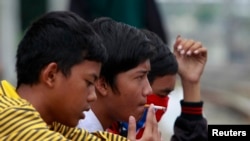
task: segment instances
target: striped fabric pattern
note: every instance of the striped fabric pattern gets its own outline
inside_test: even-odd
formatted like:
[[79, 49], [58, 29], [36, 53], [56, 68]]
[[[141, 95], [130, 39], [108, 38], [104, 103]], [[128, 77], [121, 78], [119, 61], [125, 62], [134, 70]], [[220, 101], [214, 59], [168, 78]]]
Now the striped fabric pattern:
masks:
[[97, 132], [93, 134], [81, 129], [67, 127], [63, 125], [58, 123], [54, 123], [50, 126], [47, 125], [40, 116], [40, 115], [30, 103], [25, 100], [20, 98], [15, 91], [14, 87], [13, 87], [8, 83], [2, 81], [0, 89], [0, 140], [3, 141], [48, 141], [48, 140], [52, 141], [56, 140], [57, 141], [67, 141], [71, 140], [78, 141], [127, 141], [127, 139], [123, 137], [106, 132]]

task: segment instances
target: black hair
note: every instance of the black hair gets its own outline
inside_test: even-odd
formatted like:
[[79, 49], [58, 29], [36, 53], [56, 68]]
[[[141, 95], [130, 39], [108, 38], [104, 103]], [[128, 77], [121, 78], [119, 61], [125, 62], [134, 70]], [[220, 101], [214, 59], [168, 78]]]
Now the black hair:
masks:
[[105, 17], [101, 17], [94, 20], [91, 24], [95, 30], [101, 37], [106, 48], [108, 53], [108, 58], [107, 62], [103, 64], [100, 75], [105, 78], [106, 82], [115, 90], [117, 90], [115, 83], [116, 77], [119, 73], [127, 71], [138, 66], [139, 64], [148, 59], [154, 54], [153, 48], [150, 42], [143, 32], [136, 28], [127, 24], [120, 22], [114, 21], [113, 19]]
[[77, 15], [71, 12], [65, 11], [54, 11], [45, 14], [40, 17], [35, 21], [32, 24], [27, 30], [23, 38], [18, 46], [16, 57], [17, 87], [22, 83], [31, 85], [35, 83], [38, 83], [41, 70], [47, 65], [52, 62], [58, 63], [59, 72], [60, 70], [66, 76], [70, 75], [71, 69], [74, 65], [78, 64], [85, 60], [97, 61], [103, 63], [107, 59], [107, 55], [106, 50], [102, 42], [100, 37], [94, 31], [90, 24], [83, 19]]
[[155, 48], [155, 52], [154, 56], [152, 56], [150, 60], [151, 66], [151, 70], [148, 75], [149, 82], [152, 84], [155, 79], [155, 78], [167, 75], [170, 75], [177, 74], [178, 70], [178, 64], [176, 59], [174, 55], [169, 48], [161, 39], [157, 34], [153, 32], [146, 29], [142, 29], [142, 30], [151, 41], [153, 45]]

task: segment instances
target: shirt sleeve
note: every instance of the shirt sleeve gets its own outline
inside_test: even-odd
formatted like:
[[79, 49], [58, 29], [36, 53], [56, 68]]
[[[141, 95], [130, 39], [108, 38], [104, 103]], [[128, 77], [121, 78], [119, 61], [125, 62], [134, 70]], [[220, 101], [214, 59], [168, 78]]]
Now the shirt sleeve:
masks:
[[64, 136], [73, 140], [83, 140], [81, 139], [90, 140], [96, 140], [100, 139], [102, 141], [128, 141], [128, 139], [122, 136], [108, 132], [104, 131], [97, 131], [99, 132], [90, 133], [85, 130], [81, 128], [76, 128], [68, 127], [59, 123], [54, 122], [53, 125], [53, 130], [57, 132], [59, 132], [64, 135]]
[[1, 126], [0, 131], [1, 129], [0, 136], [0, 140], [8, 140], [12, 141], [15, 140], [68, 140], [65, 138], [60, 134], [56, 132], [49, 130], [49, 128], [45, 122], [42, 119], [39, 114], [34, 108], [29, 105], [23, 105], [21, 106], [15, 106], [7, 108], [6, 108], [0, 112], [0, 120]]
[[202, 110], [203, 102], [184, 102], [182, 99], [181, 103], [182, 111], [181, 110], [181, 115], [178, 117], [177, 118], [174, 124], [174, 134], [171, 139], [171, 141], [197, 141], [206, 141], [208, 140], [208, 136], [207, 121], [203, 116], [202, 114]]
[[5, 140], [9, 141], [18, 140], [28, 140], [45, 141], [49, 140], [54, 141], [54, 140], [61, 141], [69, 141], [73, 140], [84, 141], [125, 141], [128, 139], [116, 135], [103, 132], [98, 132], [94, 134], [91, 134], [85, 130], [83, 130], [76, 128], [72, 128], [64, 126], [65, 125], [56, 124], [49, 127], [47, 125], [40, 116], [38, 112], [30, 105], [25, 105], [21, 106], [5, 108], [0, 111], [0, 140]]

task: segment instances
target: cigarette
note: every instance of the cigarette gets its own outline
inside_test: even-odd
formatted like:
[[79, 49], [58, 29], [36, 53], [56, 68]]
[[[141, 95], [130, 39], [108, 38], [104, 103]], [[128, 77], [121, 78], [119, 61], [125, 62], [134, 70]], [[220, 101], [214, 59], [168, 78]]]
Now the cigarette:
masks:
[[[154, 109], [161, 110], [166, 110], [166, 107], [154, 105]], [[145, 107], [148, 108], [151, 106], [149, 104], [145, 104]]]

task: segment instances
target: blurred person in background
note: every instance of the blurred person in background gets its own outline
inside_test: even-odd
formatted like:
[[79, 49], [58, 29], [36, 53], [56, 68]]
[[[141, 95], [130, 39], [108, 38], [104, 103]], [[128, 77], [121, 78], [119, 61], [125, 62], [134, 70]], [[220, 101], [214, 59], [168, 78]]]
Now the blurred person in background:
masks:
[[76, 13], [88, 21], [92, 21], [94, 19], [98, 17], [109, 17], [117, 21], [125, 23], [134, 26], [138, 28], [144, 28], [154, 32], [164, 41], [164, 43], [168, 44], [169, 40], [167, 29], [163, 25], [162, 19], [159, 10], [155, 1], [156, 0], [70, 0], [69, 9], [71, 11]]

